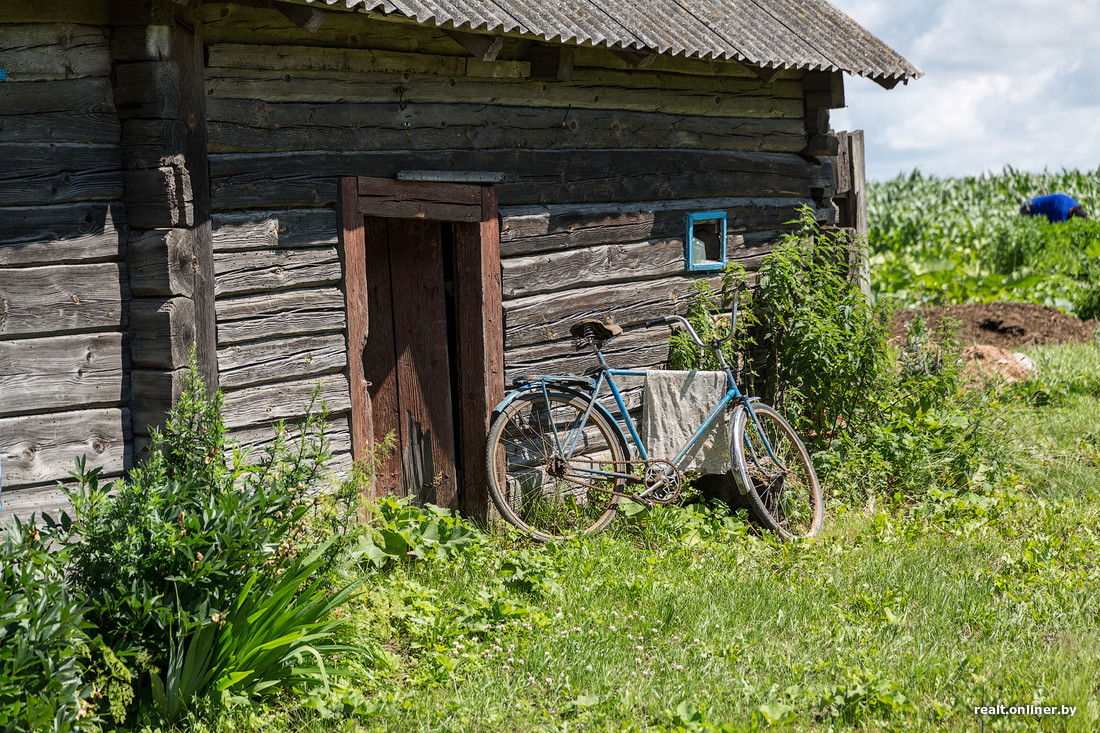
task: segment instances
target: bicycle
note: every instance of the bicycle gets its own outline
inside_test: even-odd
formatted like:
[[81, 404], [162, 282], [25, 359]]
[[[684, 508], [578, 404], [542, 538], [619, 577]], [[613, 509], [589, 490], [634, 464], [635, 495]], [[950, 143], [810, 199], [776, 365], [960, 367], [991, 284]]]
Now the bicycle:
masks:
[[[609, 525], [624, 498], [647, 506], [670, 503], [678, 498], [685, 478], [679, 466], [707, 431], [730, 408], [729, 452], [734, 480], [760, 522], [784, 539], [813, 537], [823, 525], [823, 495], [806, 448], [788, 422], [775, 409], [741, 392], [721, 349], [736, 331], [737, 301], [732, 306], [730, 336], [704, 343], [686, 319], [674, 314], [646, 322], [646, 328], [664, 325], [683, 328], [698, 346], [713, 352], [726, 377], [726, 392], [676, 457], [649, 457], [614, 377], [645, 376], [646, 371], [610, 368], [602, 352], [603, 345], [623, 332], [621, 327], [586, 318], [571, 325], [570, 333], [593, 348], [599, 362], [595, 377], [539, 375], [515, 379], [513, 389], [495, 409], [486, 449], [486, 465], [491, 499], [503, 518], [540, 541], [557, 540], [595, 532]], [[632, 458], [626, 434], [599, 399], [603, 387], [609, 387], [620, 416], [636, 449]]]

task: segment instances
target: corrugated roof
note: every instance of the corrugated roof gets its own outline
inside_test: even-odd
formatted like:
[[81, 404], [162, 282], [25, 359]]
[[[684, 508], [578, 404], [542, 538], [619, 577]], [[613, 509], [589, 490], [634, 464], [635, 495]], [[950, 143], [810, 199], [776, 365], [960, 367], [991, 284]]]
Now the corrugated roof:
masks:
[[921, 76], [922, 72], [864, 28], [824, 0], [306, 0], [311, 3], [400, 14], [421, 22], [489, 32], [518, 32], [564, 43], [589, 44], [674, 55], [742, 61], [764, 67], [840, 71], [873, 79], [887, 86]]

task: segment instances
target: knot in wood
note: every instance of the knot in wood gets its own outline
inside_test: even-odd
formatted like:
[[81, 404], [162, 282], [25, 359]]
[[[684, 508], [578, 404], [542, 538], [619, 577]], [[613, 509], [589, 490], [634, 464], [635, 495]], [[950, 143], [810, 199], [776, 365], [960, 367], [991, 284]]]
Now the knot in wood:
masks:
[[103, 441], [97, 440], [93, 441], [92, 446], [93, 450], [98, 454], [102, 454], [106, 450], [106, 446]]

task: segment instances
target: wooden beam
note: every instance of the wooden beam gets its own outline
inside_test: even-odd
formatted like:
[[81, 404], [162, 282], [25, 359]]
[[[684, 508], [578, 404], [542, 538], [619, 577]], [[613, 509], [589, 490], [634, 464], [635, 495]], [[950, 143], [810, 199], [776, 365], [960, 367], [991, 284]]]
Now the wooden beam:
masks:
[[185, 229], [162, 229], [149, 231], [129, 242], [128, 247], [128, 257], [131, 291], [135, 296], [172, 296], [179, 295], [191, 297], [194, 291], [196, 262], [194, 254], [192, 231]]
[[459, 414], [458, 418], [460, 443], [456, 448], [462, 458], [461, 506], [464, 513], [481, 523], [488, 523], [489, 506], [484, 458], [484, 447], [489, 429], [492, 409], [504, 397], [504, 347], [500, 255], [500, 225], [495, 190], [487, 185], [483, 190], [485, 218], [480, 222], [459, 224], [454, 226], [456, 302], [458, 336]]
[[746, 65], [754, 73], [766, 84], [770, 84], [782, 73], [783, 69], [778, 67], [764, 67], [753, 65]]
[[[39, 414], [55, 410], [68, 410], [98, 406], [116, 406], [129, 400], [129, 366], [122, 334], [118, 332], [107, 332], [0, 341], [0, 415]], [[2, 436], [6, 442], [17, 436]]]
[[531, 62], [530, 79], [534, 81], [553, 81], [568, 82], [573, 80], [574, 70], [575, 47], [569, 46], [533, 45], [528, 50], [528, 56]]
[[130, 310], [131, 355], [135, 366], [159, 369], [176, 369], [184, 367], [196, 342], [195, 306], [192, 300], [186, 297], [175, 297], [166, 299], [142, 299], [133, 301]]
[[499, 35], [487, 35], [444, 29], [444, 33], [451, 38], [473, 56], [482, 61], [494, 61], [503, 46], [504, 37]]
[[86, 469], [101, 468], [104, 474], [116, 474], [131, 466], [132, 460], [131, 439], [128, 410], [115, 408], [108, 408], [59, 413], [27, 415], [0, 419], [0, 434], [6, 436], [0, 456], [3, 466], [5, 505], [9, 488], [15, 486], [53, 482], [74, 468], [74, 456], [83, 455], [87, 457]]
[[358, 208], [357, 178], [345, 177], [340, 180], [339, 214], [340, 218], [340, 251], [344, 264], [343, 287], [348, 327], [347, 358], [347, 374], [351, 395], [351, 427], [353, 456], [358, 460], [370, 456], [374, 447], [374, 431], [369, 384], [364, 373], [364, 353], [369, 325], [368, 280], [366, 265], [364, 219]]
[[316, 33], [327, 20], [327, 14], [315, 8], [280, 2], [272, 2], [271, 6], [296, 25], [307, 32]]
[[813, 71], [807, 72], [804, 78], [804, 87], [806, 91], [806, 109], [836, 109], [845, 107], [843, 76], [842, 72]]
[[608, 50], [615, 56], [632, 68], [637, 69], [646, 69], [653, 65], [657, 58], [655, 54], [639, 52], [633, 50], [612, 48]]
[[443, 221], [476, 222], [483, 219], [481, 186], [427, 181], [402, 181], [386, 178], [375, 178], [359, 177], [358, 182], [358, 210], [361, 215], [389, 218], [401, 218]]

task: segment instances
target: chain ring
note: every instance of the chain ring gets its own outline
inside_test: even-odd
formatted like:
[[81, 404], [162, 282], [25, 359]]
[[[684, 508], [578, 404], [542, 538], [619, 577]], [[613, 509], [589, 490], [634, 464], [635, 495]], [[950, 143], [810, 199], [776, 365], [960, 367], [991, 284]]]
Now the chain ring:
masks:
[[641, 495], [645, 500], [660, 504], [667, 504], [677, 499], [681, 492], [683, 484], [683, 475], [671, 462], [661, 459], [650, 459], [645, 462], [643, 481], [645, 488]]

